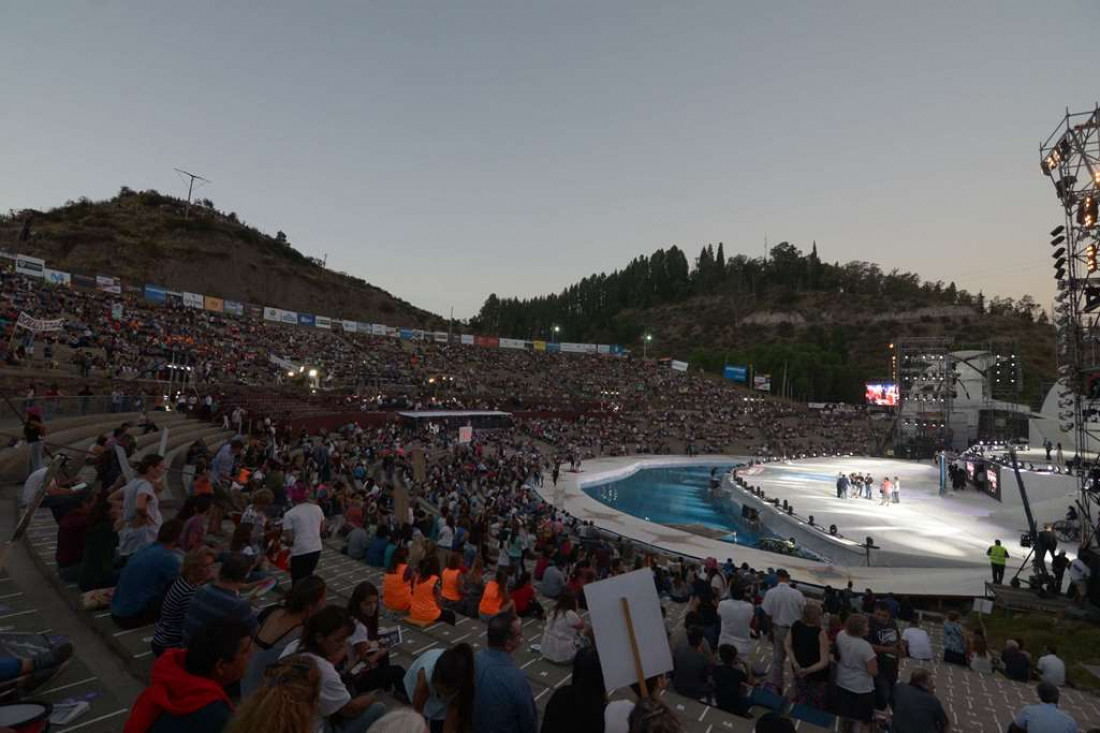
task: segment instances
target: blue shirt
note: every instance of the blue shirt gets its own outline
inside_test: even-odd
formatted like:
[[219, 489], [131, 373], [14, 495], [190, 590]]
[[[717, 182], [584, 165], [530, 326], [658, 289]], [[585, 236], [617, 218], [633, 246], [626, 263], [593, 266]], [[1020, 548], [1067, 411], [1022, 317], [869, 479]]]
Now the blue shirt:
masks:
[[233, 454], [231, 445], [227, 443], [220, 449], [211, 462], [210, 469], [210, 477], [212, 484], [217, 485], [220, 480], [227, 478], [231, 475], [235, 462], [235, 457]]
[[510, 654], [498, 649], [487, 648], [475, 654], [475, 693], [473, 727], [475, 733], [537, 733], [537, 709], [526, 675], [515, 666]]
[[1067, 714], [1051, 703], [1040, 703], [1026, 706], [1015, 716], [1013, 723], [1031, 733], [1077, 733], [1078, 727], [1074, 720]]
[[371, 542], [367, 549], [365, 557], [366, 564], [375, 567], [385, 567], [387, 545], [388, 547], [389, 543], [386, 538], [376, 536]]
[[111, 604], [111, 614], [120, 617], [131, 617], [142, 613], [148, 606], [164, 596], [167, 590], [179, 574], [180, 560], [174, 552], [160, 543], [154, 543], [141, 549], [131, 556], [121, 573]]
[[212, 621], [239, 621], [248, 626], [252, 632], [256, 632], [257, 624], [250, 605], [247, 601], [241, 598], [237, 592], [214, 585], [207, 585], [195, 593], [190, 602], [183, 625], [183, 641], [185, 647], [192, 637]]
[[440, 656], [444, 653], [445, 649], [439, 648], [424, 652], [413, 663], [405, 675], [403, 682], [406, 693], [410, 701], [414, 699], [417, 685], [418, 672], [423, 669], [428, 686], [429, 695], [423, 710], [423, 716], [429, 720], [437, 720], [442, 721], [446, 719], [449, 703], [437, 696], [432, 685], [434, 670]]

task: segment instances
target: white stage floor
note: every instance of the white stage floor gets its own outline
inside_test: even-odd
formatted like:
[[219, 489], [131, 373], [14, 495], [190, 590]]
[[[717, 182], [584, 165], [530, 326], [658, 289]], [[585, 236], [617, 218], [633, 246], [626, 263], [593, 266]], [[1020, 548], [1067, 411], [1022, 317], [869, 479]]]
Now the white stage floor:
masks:
[[[541, 492], [544, 499], [574, 516], [603, 529], [691, 558], [730, 558], [757, 568], [785, 567], [797, 581], [841, 587], [850, 579], [856, 587], [906, 594], [982, 596], [990, 573], [985, 551], [994, 538], [1001, 538], [1011, 554], [1006, 582], [1026, 554], [1018, 544], [1025, 518], [1002, 516], [994, 500], [972, 491], [939, 498], [935, 468], [928, 464], [884, 459], [815, 459], [766, 465], [758, 476], [747, 477], [750, 483], [763, 485], [768, 494], [792, 502], [800, 515], [814, 514], [817, 524], [835, 524], [849, 537], [873, 536], [879, 546], [929, 559], [927, 566], [907, 567], [839, 566], [776, 554], [713, 539], [654, 523], [618, 511], [586, 495], [581, 487], [625, 477], [640, 468], [682, 465], [716, 465], [744, 459], [736, 456], [704, 456], [693, 458], [680, 456], [601, 458], [584, 463], [580, 473], [562, 472], [556, 490], [548, 479]], [[839, 470], [865, 472], [879, 479], [886, 472], [900, 477], [902, 485], [901, 505], [880, 507], [877, 501], [835, 499], [835, 478]]]

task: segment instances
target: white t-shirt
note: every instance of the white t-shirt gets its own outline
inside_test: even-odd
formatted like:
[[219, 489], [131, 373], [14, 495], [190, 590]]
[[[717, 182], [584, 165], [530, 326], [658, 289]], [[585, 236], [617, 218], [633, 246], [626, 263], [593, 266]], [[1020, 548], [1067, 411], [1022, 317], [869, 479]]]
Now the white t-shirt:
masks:
[[837, 668], [836, 685], [853, 693], [862, 694], [874, 691], [874, 681], [867, 669], [866, 663], [877, 656], [872, 647], [865, 639], [849, 636], [846, 631], [841, 631], [837, 636], [836, 643], [840, 658]]
[[904, 630], [902, 634], [902, 639], [908, 646], [908, 652], [910, 657], [917, 660], [928, 661], [933, 659], [933, 653], [929, 636], [923, 629], [911, 627]]
[[721, 619], [721, 633], [718, 641], [719, 645], [730, 644], [737, 649], [739, 657], [743, 659], [748, 659], [751, 652], [751, 623], [754, 613], [754, 605], [745, 601], [728, 599], [718, 603], [717, 612]]
[[772, 620], [774, 624], [788, 627], [801, 618], [805, 604], [805, 598], [801, 592], [793, 588], [788, 583], [780, 583], [767, 591], [762, 602], [762, 609]]
[[293, 532], [292, 556], [298, 556], [321, 551], [323, 547], [321, 536], [321, 526], [324, 520], [324, 513], [318, 505], [304, 502], [295, 506], [284, 515], [283, 522], [283, 529]]
[[541, 645], [541, 654], [550, 661], [560, 663], [572, 660], [575, 656], [577, 639], [580, 632], [576, 627], [580, 625], [581, 619], [576, 612], [570, 610], [563, 613], [550, 614], [545, 625]]
[[45, 479], [46, 474], [48, 470], [48, 466], [43, 466], [30, 474], [27, 478], [23, 486], [22, 495], [22, 504], [25, 506], [31, 503], [35, 495], [40, 489]]
[[440, 529], [437, 538], [437, 546], [442, 549], [449, 550], [452, 548], [454, 536], [454, 532], [448, 525], [444, 524]]
[[1057, 686], [1065, 686], [1065, 666], [1064, 662], [1053, 654], [1048, 654], [1040, 657], [1036, 665], [1036, 669], [1041, 675], [1042, 682], [1053, 684]]
[[604, 733], [629, 733], [629, 717], [637, 703], [629, 700], [615, 700], [608, 703], [605, 708], [605, 724]]
[[[336, 669], [330, 661], [312, 653], [304, 653], [304, 656], [309, 657], [316, 666], [320, 674], [321, 680], [318, 703], [314, 712], [313, 724], [314, 730], [320, 733], [324, 730], [324, 720], [341, 709], [351, 701], [352, 697]], [[297, 654], [300, 640], [296, 639], [288, 644], [280, 656], [280, 659]]]

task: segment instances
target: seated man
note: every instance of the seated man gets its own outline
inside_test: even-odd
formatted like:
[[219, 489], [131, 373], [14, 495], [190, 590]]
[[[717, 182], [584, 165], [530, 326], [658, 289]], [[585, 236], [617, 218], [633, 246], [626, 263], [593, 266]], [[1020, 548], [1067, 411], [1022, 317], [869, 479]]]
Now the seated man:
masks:
[[179, 573], [180, 561], [176, 551], [183, 524], [178, 518], [162, 523], [155, 542], [141, 549], [132, 556], [122, 570], [111, 604], [112, 619], [120, 628], [131, 629], [154, 623], [159, 618], [164, 596]]
[[563, 559], [559, 558], [556, 561], [546, 567], [544, 571], [542, 580], [538, 585], [538, 589], [541, 594], [552, 599], [557, 599], [561, 592], [566, 586], [566, 578], [562, 569], [566, 563]]
[[935, 694], [935, 685], [931, 674], [926, 669], [918, 668], [912, 671], [908, 685], [900, 682], [895, 684], [892, 703], [893, 719], [892, 733], [942, 733], [948, 730], [949, 722], [943, 707]]
[[218, 622], [201, 629], [184, 649], [169, 649], [154, 662], [150, 684], [137, 698], [124, 727], [124, 733], [187, 733], [195, 730], [204, 733], [220, 733], [229, 722], [233, 707], [225, 688], [241, 680], [247, 668], [252, 649], [252, 631], [244, 624], [233, 622]]
[[221, 565], [216, 582], [205, 586], [196, 592], [189, 603], [183, 626], [183, 639], [185, 647], [191, 638], [203, 628], [213, 623], [231, 621], [242, 624], [254, 632], [257, 626], [250, 603], [246, 600], [240, 597], [240, 588], [246, 584], [253, 562], [252, 558], [242, 553], [235, 553], [226, 557]]
[[78, 582], [84, 554], [85, 541], [90, 524], [92, 509], [98, 498], [94, 492], [88, 491], [80, 494], [77, 505], [65, 514], [58, 523], [57, 542], [55, 553], [59, 577], [66, 582]]
[[714, 689], [712, 678], [713, 658], [704, 646], [704, 633], [700, 626], [693, 626], [687, 629], [687, 637], [673, 651], [673, 685], [675, 690], [683, 695], [697, 700], [709, 697]]
[[1030, 656], [1021, 650], [1018, 642], [1010, 638], [1005, 644], [1001, 659], [1005, 676], [1016, 681], [1029, 682], [1031, 674], [1031, 661]]
[[1066, 713], [1058, 709], [1059, 689], [1054, 685], [1042, 681], [1036, 689], [1041, 703], [1026, 706], [1018, 712], [1009, 727], [1007, 733], [1077, 733], [1078, 729], [1076, 722]]
[[344, 553], [349, 557], [356, 560], [364, 560], [367, 553], [369, 542], [369, 538], [366, 531], [362, 526], [362, 519], [351, 516], [345, 516], [346, 520], [350, 529], [347, 536], [347, 543], [344, 549]]

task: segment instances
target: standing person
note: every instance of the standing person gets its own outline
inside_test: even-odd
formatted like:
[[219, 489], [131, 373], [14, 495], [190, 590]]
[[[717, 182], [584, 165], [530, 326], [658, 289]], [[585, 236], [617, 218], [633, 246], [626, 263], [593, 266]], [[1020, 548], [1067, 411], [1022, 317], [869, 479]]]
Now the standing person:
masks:
[[1059, 441], [1056, 445], [1056, 457], [1057, 463], [1061, 466], [1065, 464], [1064, 456], [1063, 451], [1062, 445]]
[[293, 584], [312, 574], [318, 563], [323, 547], [322, 536], [325, 525], [325, 518], [320, 506], [307, 501], [307, 493], [304, 486], [298, 485], [291, 490], [291, 497], [296, 505], [283, 516], [283, 527], [286, 543], [291, 546], [290, 557], [290, 573]]
[[510, 614], [503, 613], [495, 616], [488, 623], [487, 648], [475, 654], [475, 689], [473, 721], [476, 733], [537, 733], [538, 712], [526, 675], [513, 663], [512, 654], [523, 642], [521, 619]]
[[836, 483], [836, 493], [838, 499], [846, 499], [849, 489], [849, 481], [847, 476], [840, 471]]
[[752, 601], [752, 587], [747, 585], [730, 584], [730, 598], [719, 602], [717, 611], [721, 621], [721, 630], [718, 642], [719, 647], [727, 644], [736, 648], [739, 657], [744, 660], [750, 658], [751, 646], [751, 624], [756, 611]]
[[243, 675], [251, 653], [252, 640], [250, 630], [242, 624], [219, 622], [206, 627], [183, 649], [171, 649], [159, 657], [153, 667], [149, 686], [138, 696], [124, 725], [124, 733], [181, 733], [198, 730], [208, 733], [219, 733], [227, 726], [234, 708], [225, 688], [238, 682]]
[[475, 667], [474, 652], [468, 643], [458, 643], [451, 647], [430, 649], [416, 658], [401, 683], [413, 709], [428, 721], [431, 733], [468, 733], [471, 729], [475, 691], [474, 677]]
[[875, 692], [874, 679], [878, 671], [875, 651], [865, 639], [869, 627], [867, 617], [860, 613], [854, 613], [849, 616], [844, 629], [837, 635], [836, 646], [839, 658], [836, 673], [837, 698], [836, 703], [836, 712], [843, 719], [842, 730], [863, 733], [871, 733], [874, 729], [871, 722], [874, 714]]
[[1078, 727], [1073, 718], [1058, 708], [1060, 695], [1058, 687], [1042, 681], [1036, 688], [1040, 703], [1026, 706], [1017, 713], [1009, 727], [1007, 733], [1077, 733]]
[[375, 720], [385, 715], [386, 707], [377, 702], [373, 693], [362, 694], [353, 698], [336, 668], [347, 658], [347, 643], [355, 627], [345, 609], [335, 606], [327, 606], [307, 620], [301, 638], [288, 644], [283, 653], [283, 659], [299, 653], [310, 658], [317, 667], [321, 677], [320, 701], [315, 712], [311, 730], [327, 733], [364, 733]]
[[887, 505], [891, 503], [892, 485], [889, 477], [884, 477], [881, 484], [881, 498], [880, 505]]
[[893, 503], [896, 504], [900, 503], [900, 482], [899, 478], [895, 475], [893, 482], [892, 489], [892, 493]]
[[950, 729], [949, 721], [941, 703], [935, 695], [935, 683], [930, 671], [918, 667], [911, 672], [908, 684], [898, 682], [895, 686], [893, 693], [891, 733], [945, 733]]
[[166, 594], [159, 619], [155, 626], [151, 646], [154, 655], [158, 657], [167, 649], [183, 647], [183, 626], [192, 597], [210, 578], [215, 559], [214, 552], [209, 548], [198, 548], [187, 553], [183, 561], [180, 573]]
[[874, 613], [868, 624], [867, 640], [877, 654], [877, 672], [874, 679], [875, 691], [875, 708], [883, 711], [890, 705], [892, 692], [898, 678], [899, 663], [903, 650], [901, 636], [886, 601], [878, 601], [875, 607]]
[[1056, 556], [1052, 559], [1051, 566], [1051, 571], [1053, 575], [1053, 590], [1056, 595], [1061, 595], [1061, 590], [1065, 573], [1071, 563], [1067, 558], [1065, 550], [1060, 550]]
[[144, 457], [139, 464], [137, 470], [138, 475], [124, 486], [110, 494], [109, 500], [115, 503], [121, 502], [121, 512], [124, 525], [119, 532], [119, 547], [118, 552], [120, 556], [129, 556], [153, 542], [163, 522], [158, 495], [162, 487], [162, 478], [166, 467], [163, 457], [157, 454], [151, 454]]
[[793, 702], [809, 705], [821, 710], [826, 710], [826, 694], [828, 685], [830, 659], [829, 652], [830, 644], [827, 632], [821, 624], [822, 614], [822, 607], [817, 601], [808, 601], [805, 606], [802, 618], [794, 623], [785, 639], [786, 653], [792, 664], [794, 680]]
[[1051, 440], [1048, 437], [1044, 442], [1044, 446], [1046, 457], [1046, 461], [1049, 463], [1051, 460], [1051, 455], [1053, 444]]
[[28, 476], [43, 466], [45, 447], [43, 440], [47, 433], [40, 408], [36, 406], [26, 408], [26, 417], [23, 429], [24, 437], [28, 446], [29, 454], [29, 467]]
[[786, 660], [785, 641], [791, 625], [802, 617], [806, 601], [803, 594], [790, 586], [790, 574], [783, 568], [776, 571], [777, 584], [766, 592], [761, 608], [770, 620], [769, 637], [773, 644], [773, 659], [772, 680], [781, 695], [784, 686], [784, 678]]
[[1068, 570], [1069, 574], [1070, 586], [1075, 592], [1074, 603], [1082, 606], [1087, 596], [1087, 589], [1088, 581], [1091, 575], [1091, 570], [1085, 562], [1078, 556], [1070, 564]]
[[1006, 561], [1009, 556], [1007, 549], [1002, 546], [1000, 539], [995, 539], [994, 545], [990, 546], [987, 550], [987, 555], [990, 559], [993, 584], [998, 585], [1002, 584], [1005, 571]]

